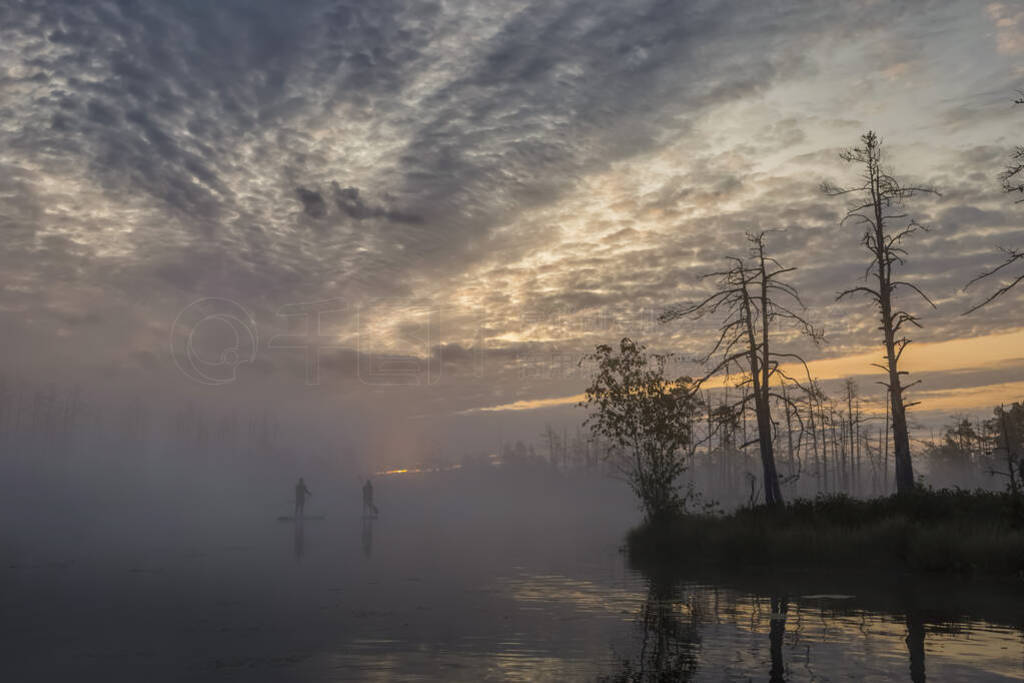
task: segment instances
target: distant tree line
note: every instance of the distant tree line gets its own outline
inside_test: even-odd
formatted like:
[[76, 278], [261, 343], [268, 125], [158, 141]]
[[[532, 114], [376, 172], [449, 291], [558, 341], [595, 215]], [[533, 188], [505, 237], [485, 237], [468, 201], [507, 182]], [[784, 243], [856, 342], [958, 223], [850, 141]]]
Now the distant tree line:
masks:
[[[82, 391], [79, 386], [61, 387], [54, 383], [37, 383], [18, 376], [0, 374], [0, 457], [8, 461], [61, 462], [87, 456], [94, 460], [115, 460], [125, 455], [137, 461], [166, 455], [179, 462], [196, 464], [240, 458], [279, 458], [289, 452], [289, 445], [299, 441], [292, 432], [287, 432], [277, 415], [265, 410], [215, 412], [187, 400], [159, 408], [142, 396], [100, 400]], [[304, 451], [313, 445], [304, 439]]]

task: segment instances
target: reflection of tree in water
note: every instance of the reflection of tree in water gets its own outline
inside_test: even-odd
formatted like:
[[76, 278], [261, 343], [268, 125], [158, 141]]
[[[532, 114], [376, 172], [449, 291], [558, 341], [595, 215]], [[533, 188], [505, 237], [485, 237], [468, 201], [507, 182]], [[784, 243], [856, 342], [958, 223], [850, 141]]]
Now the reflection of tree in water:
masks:
[[685, 612], [679, 609], [679, 594], [673, 582], [651, 579], [647, 598], [643, 604], [637, 624], [641, 631], [639, 651], [634, 657], [621, 658], [621, 670], [604, 680], [612, 681], [688, 681], [695, 675], [698, 663], [697, 650], [699, 643], [697, 610], [690, 609]]
[[[888, 584], [860, 583], [847, 577], [825, 578], [795, 574], [783, 580], [717, 585], [699, 581], [671, 567], [648, 565], [636, 568], [647, 578], [648, 594], [634, 618], [635, 639], [627, 651], [614, 651], [615, 671], [601, 680], [612, 681], [645, 681], [694, 680], [700, 663], [704, 677], [735, 675], [783, 683], [791, 676], [817, 678], [816, 668], [830, 676], [840, 670], [847, 674], [884, 663], [864, 660], [881, 651], [894, 658], [890, 674], [919, 683], [926, 683], [926, 638], [935, 633], [947, 634], [959, 642], [970, 642], [976, 629], [967, 615], [978, 614], [995, 625], [1014, 624], [1009, 628], [1020, 629], [1020, 614], [988, 593], [952, 593], [949, 583], [924, 583], [919, 576], [907, 576]], [[998, 640], [978, 645], [995, 649]], [[821, 588], [842, 589], [834, 593], [819, 592]]]
[[910, 661], [910, 671], [912, 683], [922, 683], [926, 682], [925, 665], [925, 628], [924, 621], [919, 610], [912, 608], [906, 614], [907, 633], [906, 640]]
[[788, 608], [788, 601], [786, 597], [773, 597], [771, 599], [771, 609], [769, 633], [771, 662], [770, 674], [770, 683], [785, 683], [785, 668], [783, 656], [783, 646]]

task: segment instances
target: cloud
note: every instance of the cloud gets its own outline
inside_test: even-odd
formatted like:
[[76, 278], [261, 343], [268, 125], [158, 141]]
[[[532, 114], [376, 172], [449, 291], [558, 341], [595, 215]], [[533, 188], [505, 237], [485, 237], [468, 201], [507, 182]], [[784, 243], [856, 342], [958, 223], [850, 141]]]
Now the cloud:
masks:
[[996, 42], [997, 48], [1001, 53], [1014, 55], [1024, 52], [1024, 15], [1024, 11], [1015, 11], [1003, 3], [991, 3], [986, 6], [986, 10], [990, 19], [996, 27]]
[[301, 187], [296, 188], [296, 195], [303, 205], [303, 209], [307, 215], [315, 219], [323, 218], [327, 214], [326, 204], [321, 194], [318, 192]]
[[332, 193], [335, 204], [340, 211], [352, 219], [359, 221], [371, 218], [380, 218], [397, 223], [418, 224], [424, 222], [422, 217], [383, 207], [383, 206], [370, 206], [361, 195], [359, 189], [354, 187], [347, 187], [343, 188], [336, 182], [332, 182]]
[[[0, 8], [0, 263], [5, 275], [0, 301], [8, 336], [36, 340], [23, 353], [49, 355], [59, 326], [96, 347], [75, 362], [96, 362], [161, 353], [169, 320], [200, 295], [242, 301], [271, 335], [287, 327], [279, 312], [285, 304], [337, 298], [370, 313], [378, 300], [399, 299], [444, 308], [440, 345], [464, 382], [437, 394], [458, 403], [555, 392], [558, 377], [520, 376], [517, 357], [580, 352], [614, 334], [643, 335], [664, 348], [695, 350], [711, 337], [713, 325], [650, 326], [646, 314], [705, 291], [699, 277], [745, 249], [744, 232], [771, 229], [769, 244], [780, 261], [799, 267], [794, 275], [814, 318], [828, 328], [836, 353], [861, 353], [873, 343], [874, 312], [867, 306], [835, 305], [834, 293], [861, 278], [865, 260], [857, 232], [837, 227], [843, 204], [824, 199], [815, 188], [823, 177], [850, 178], [835, 154], [867, 126], [894, 128], [891, 159], [899, 172], [939, 184], [945, 198], [910, 208], [935, 229], [913, 246], [905, 268], [941, 303], [938, 312], [926, 311], [922, 341], [1017, 328], [1015, 297], [990, 308], [983, 324], [957, 315], [967, 306], [958, 291], [970, 276], [992, 264], [996, 244], [1021, 244], [1019, 213], [999, 193], [995, 178], [1017, 124], [999, 87], [1011, 79], [975, 57], [995, 21], [1001, 60], [1015, 51], [1004, 35], [1016, 20], [1006, 4], [979, 9], [931, 2], [815, 5], [776, 0], [764, 3], [579, 0], [313, 2], [303, 3], [9, 3]], [[478, 333], [488, 341], [480, 354], [498, 373], [486, 389], [473, 384], [466, 354]], [[376, 332], [382, 345], [403, 328], [398, 318]], [[945, 60], [955, 61], [956, 79], [932, 74]]]

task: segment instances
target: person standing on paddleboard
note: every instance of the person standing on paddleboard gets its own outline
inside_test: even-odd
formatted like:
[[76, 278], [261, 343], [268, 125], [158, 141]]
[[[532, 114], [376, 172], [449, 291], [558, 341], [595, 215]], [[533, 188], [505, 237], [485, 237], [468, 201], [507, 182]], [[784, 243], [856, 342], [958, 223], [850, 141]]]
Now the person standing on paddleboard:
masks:
[[312, 494], [306, 486], [303, 479], [300, 476], [295, 488], [295, 515], [296, 519], [300, 519], [303, 515], [306, 496], [311, 496]]
[[374, 515], [378, 515], [378, 510], [374, 504], [373, 499], [373, 486], [369, 479], [368, 479], [364, 485], [362, 490], [363, 496], [363, 511], [364, 515], [369, 514]]

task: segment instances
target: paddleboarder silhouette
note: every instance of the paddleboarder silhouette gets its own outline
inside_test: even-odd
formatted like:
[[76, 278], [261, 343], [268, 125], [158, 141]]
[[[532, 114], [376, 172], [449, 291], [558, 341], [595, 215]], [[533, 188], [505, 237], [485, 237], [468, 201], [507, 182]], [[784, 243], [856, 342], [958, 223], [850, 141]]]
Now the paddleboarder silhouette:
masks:
[[303, 515], [306, 496], [313, 496], [306, 486], [304, 480], [300, 477], [295, 487], [295, 518], [300, 520]]
[[368, 478], [362, 489], [363, 497], [363, 514], [365, 515], [370, 514], [375, 516], [378, 514], [378, 510], [373, 501], [373, 486]]

